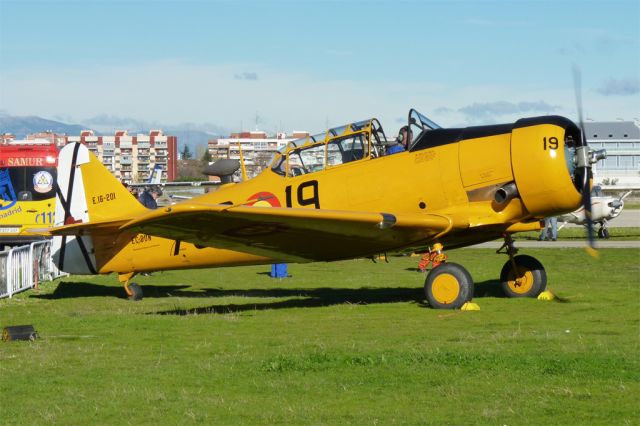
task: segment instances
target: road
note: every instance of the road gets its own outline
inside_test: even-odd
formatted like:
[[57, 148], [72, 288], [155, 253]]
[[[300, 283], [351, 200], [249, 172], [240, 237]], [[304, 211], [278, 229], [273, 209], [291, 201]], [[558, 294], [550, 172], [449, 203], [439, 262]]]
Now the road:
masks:
[[[516, 247], [521, 248], [581, 248], [586, 247], [586, 241], [564, 240], [559, 240], [554, 242], [548, 241], [518, 240], [516, 235], [515, 239], [516, 243]], [[609, 239], [611, 240], [596, 240], [596, 246], [598, 249], [603, 248], [640, 248], [640, 241], [618, 240]], [[472, 246], [470, 248], [492, 248], [497, 249], [501, 247], [503, 242], [501, 241], [493, 241]]]

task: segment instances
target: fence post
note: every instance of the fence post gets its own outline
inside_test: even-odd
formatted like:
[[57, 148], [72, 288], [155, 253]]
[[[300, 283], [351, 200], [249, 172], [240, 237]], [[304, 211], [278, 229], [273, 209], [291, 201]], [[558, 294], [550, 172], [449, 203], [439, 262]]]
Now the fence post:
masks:
[[8, 295], [8, 251], [2, 251], [0, 254], [0, 297], [4, 297]]
[[13, 253], [14, 249], [13, 248], [8, 251], [7, 260], [7, 293], [9, 298], [12, 298], [14, 284], [13, 286], [14, 277], [13, 258]]

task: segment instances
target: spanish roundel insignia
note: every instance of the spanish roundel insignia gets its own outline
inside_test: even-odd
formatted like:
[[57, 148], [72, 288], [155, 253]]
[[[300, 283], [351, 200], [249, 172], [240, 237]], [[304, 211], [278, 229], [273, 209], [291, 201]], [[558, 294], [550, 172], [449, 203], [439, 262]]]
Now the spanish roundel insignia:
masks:
[[45, 171], [39, 171], [34, 175], [33, 182], [33, 186], [35, 191], [39, 193], [46, 193], [51, 191], [53, 186], [53, 177], [49, 172]]
[[273, 194], [269, 192], [260, 192], [250, 196], [245, 205], [249, 206], [264, 207], [282, 207], [277, 197]]

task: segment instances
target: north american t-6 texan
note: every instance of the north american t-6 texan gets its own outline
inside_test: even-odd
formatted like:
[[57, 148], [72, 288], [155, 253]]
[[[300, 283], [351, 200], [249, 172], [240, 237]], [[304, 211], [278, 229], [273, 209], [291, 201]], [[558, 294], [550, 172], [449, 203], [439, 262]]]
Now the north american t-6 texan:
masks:
[[[130, 298], [141, 299], [142, 289], [130, 280], [138, 273], [163, 270], [268, 264], [282, 262], [325, 262], [374, 256], [389, 252], [429, 252], [443, 254], [446, 250], [502, 238], [508, 259], [499, 275], [503, 290], [510, 297], [537, 297], [546, 287], [546, 272], [540, 262], [528, 255], [516, 255], [512, 233], [541, 229], [542, 218], [569, 213], [582, 205], [590, 212], [591, 165], [606, 154], [589, 150], [581, 127], [565, 117], [551, 116], [524, 118], [514, 123], [462, 128], [442, 128], [412, 108], [398, 138], [388, 139], [377, 118], [356, 122], [289, 143], [258, 176], [244, 182], [224, 184], [216, 191], [155, 210], [145, 209], [83, 144], [67, 144], [59, 156], [53, 256], [60, 270], [75, 274], [117, 274]], [[470, 273], [463, 266], [445, 260], [429, 272], [424, 285], [426, 299], [432, 308], [460, 308], [473, 298], [474, 284]], [[589, 245], [594, 244], [590, 228]]]

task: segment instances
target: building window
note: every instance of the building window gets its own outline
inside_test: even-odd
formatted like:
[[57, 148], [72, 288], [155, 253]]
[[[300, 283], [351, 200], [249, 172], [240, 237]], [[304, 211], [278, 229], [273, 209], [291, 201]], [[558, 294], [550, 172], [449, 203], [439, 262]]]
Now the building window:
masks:
[[619, 168], [624, 169], [632, 169], [633, 165], [633, 157], [631, 156], [620, 156], [619, 159]]
[[617, 144], [620, 149], [630, 150], [633, 149], [633, 143], [631, 142], [621, 142]]
[[602, 169], [607, 170], [612, 170], [617, 169], [618, 157], [619, 156], [608, 156], [604, 161], [604, 163], [602, 163]]

